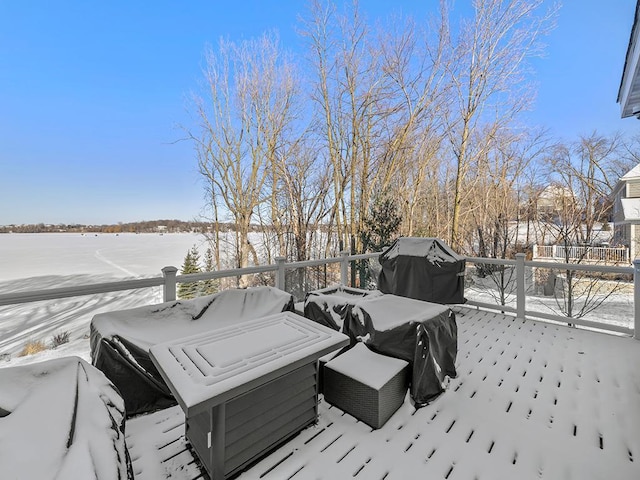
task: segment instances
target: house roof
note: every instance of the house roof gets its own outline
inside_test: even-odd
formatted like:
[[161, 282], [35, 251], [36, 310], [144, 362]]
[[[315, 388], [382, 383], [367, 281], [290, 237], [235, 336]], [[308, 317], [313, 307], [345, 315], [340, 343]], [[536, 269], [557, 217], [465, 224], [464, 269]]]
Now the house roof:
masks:
[[617, 101], [621, 106], [621, 118], [633, 116], [640, 118], [640, 45], [637, 38], [640, 34], [639, 20], [640, 12], [640, 0], [636, 5], [636, 9], [624, 66]]
[[624, 175], [621, 178], [621, 180], [627, 180], [636, 178], [640, 178], [640, 163], [637, 165]]

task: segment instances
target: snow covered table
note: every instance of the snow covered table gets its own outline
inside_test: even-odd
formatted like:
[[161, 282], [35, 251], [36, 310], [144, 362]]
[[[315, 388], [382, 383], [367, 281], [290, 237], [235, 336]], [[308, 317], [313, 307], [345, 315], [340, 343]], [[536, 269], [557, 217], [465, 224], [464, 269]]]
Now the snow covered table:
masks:
[[151, 358], [186, 414], [186, 435], [213, 480], [227, 478], [316, 420], [317, 416], [317, 361], [319, 357], [349, 344], [348, 337], [291, 312], [285, 312], [150, 347]]
[[91, 353], [93, 365], [102, 370], [118, 389], [125, 402], [127, 416], [145, 413], [175, 405], [176, 401], [148, 356], [151, 346], [272, 314], [293, 309], [293, 298], [289, 293], [267, 286], [242, 289], [230, 289], [208, 296], [97, 314], [91, 320]]
[[383, 295], [374, 297], [366, 297], [356, 303], [346, 317], [343, 331], [350, 336], [352, 343], [362, 341], [373, 351], [408, 361], [410, 368], [410, 394], [416, 406], [423, 406], [440, 394], [444, 389], [443, 384], [446, 376], [453, 378], [457, 376], [455, 365], [457, 353], [457, 328], [454, 312], [446, 306], [394, 295]]

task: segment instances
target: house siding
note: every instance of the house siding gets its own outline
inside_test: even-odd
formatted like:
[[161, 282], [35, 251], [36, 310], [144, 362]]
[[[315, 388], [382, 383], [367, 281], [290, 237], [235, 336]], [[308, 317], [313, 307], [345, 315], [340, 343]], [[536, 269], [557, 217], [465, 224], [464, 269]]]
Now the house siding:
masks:
[[640, 180], [632, 180], [634, 181], [629, 181], [627, 184], [627, 197], [625, 198], [639, 198], [640, 196]]

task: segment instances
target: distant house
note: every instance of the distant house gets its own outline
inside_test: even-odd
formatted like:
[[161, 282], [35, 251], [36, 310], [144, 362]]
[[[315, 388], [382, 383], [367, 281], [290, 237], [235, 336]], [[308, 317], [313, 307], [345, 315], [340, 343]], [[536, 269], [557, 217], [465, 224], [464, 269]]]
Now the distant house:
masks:
[[640, 257], [640, 163], [620, 178], [612, 193], [613, 207], [614, 237], [613, 238], [614, 243], [624, 245], [630, 247], [631, 258], [636, 258]]
[[536, 208], [538, 214], [541, 218], [552, 219], [557, 217], [564, 210], [575, 201], [574, 197], [569, 189], [563, 186], [556, 184], [550, 184], [541, 190], [537, 195]]

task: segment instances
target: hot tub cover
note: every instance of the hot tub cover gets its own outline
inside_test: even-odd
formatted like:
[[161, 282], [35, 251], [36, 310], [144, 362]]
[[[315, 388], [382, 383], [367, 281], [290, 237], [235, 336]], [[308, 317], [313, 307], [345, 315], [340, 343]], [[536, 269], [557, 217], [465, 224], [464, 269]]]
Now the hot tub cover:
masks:
[[294, 309], [293, 297], [284, 291], [271, 287], [256, 287], [245, 289], [231, 289], [212, 295], [125, 310], [103, 313], [94, 316], [91, 322], [91, 349], [92, 363], [101, 370], [116, 385], [125, 402], [127, 416], [150, 412], [175, 405], [176, 401], [149, 356], [151, 346], [223, 327], [247, 320]]
[[400, 237], [378, 258], [382, 267], [378, 280], [378, 287], [381, 292], [427, 301], [444, 304], [464, 303], [464, 283], [465, 259], [456, 253], [447, 245], [439, 239], [426, 237]]

